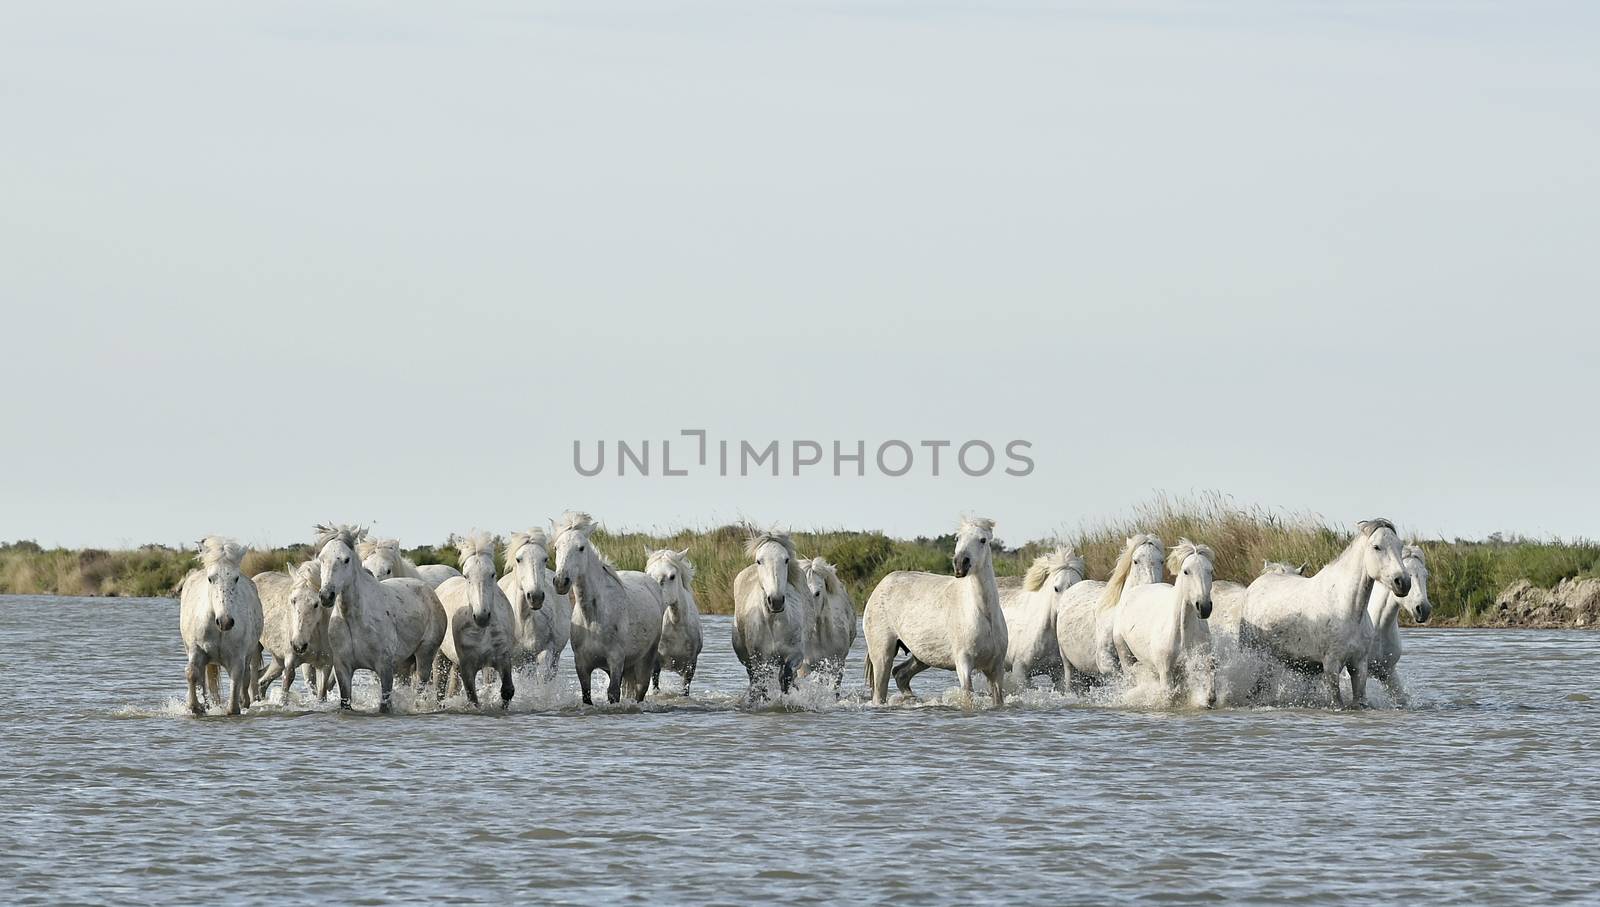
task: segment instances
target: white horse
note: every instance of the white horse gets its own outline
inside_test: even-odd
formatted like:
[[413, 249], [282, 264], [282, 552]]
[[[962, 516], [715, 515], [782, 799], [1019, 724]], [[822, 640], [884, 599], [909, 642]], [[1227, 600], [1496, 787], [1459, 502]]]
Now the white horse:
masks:
[[[1224, 631], [1236, 636], [1243, 617], [1246, 586], [1235, 582], [1218, 580], [1213, 583], [1212, 592], [1213, 612], [1209, 622], [1213, 629]], [[1260, 575], [1274, 574], [1302, 576], [1310, 564], [1304, 563], [1297, 566], [1288, 562], [1264, 561]]]
[[515, 693], [512, 664], [518, 649], [517, 624], [510, 601], [497, 583], [494, 540], [486, 533], [473, 533], [458, 542], [461, 575], [447, 579], [434, 590], [447, 617], [448, 629], [443, 635], [439, 653], [452, 664], [451, 681], [459, 680], [472, 706], [480, 706], [477, 690], [478, 674], [484, 668], [493, 668], [499, 676], [502, 705], [508, 706]]
[[1408, 696], [1397, 670], [1397, 664], [1403, 654], [1398, 618], [1400, 608], [1404, 607], [1416, 623], [1427, 623], [1432, 609], [1428, 594], [1429, 575], [1423, 550], [1419, 546], [1407, 545], [1402, 548], [1402, 563], [1411, 583], [1410, 591], [1405, 596], [1398, 596], [1384, 586], [1375, 584], [1368, 606], [1368, 615], [1374, 627], [1374, 636], [1369, 661], [1369, 674], [1384, 684], [1396, 706], [1406, 704]]
[[1031, 677], [1042, 674], [1050, 677], [1058, 689], [1064, 689], [1063, 667], [1056, 627], [1057, 610], [1068, 590], [1085, 580], [1087, 571], [1084, 559], [1069, 545], [1062, 545], [1035, 559], [1018, 586], [1001, 589], [1001, 604], [1008, 628], [1007, 669], [1008, 681], [1020, 687], [1026, 687]]
[[182, 583], [180, 597], [180, 628], [187, 655], [188, 708], [196, 715], [204, 714], [203, 698], [220, 701], [219, 670], [227, 669], [230, 683], [229, 715], [237, 715], [255, 701], [261, 646], [262, 608], [254, 582], [241, 574], [240, 564], [248, 549], [233, 541], [210, 535], [199, 543], [200, 569], [189, 572]]
[[[1154, 534], [1137, 534], [1128, 538], [1107, 582], [1086, 580], [1068, 587], [1058, 601], [1055, 614], [1055, 629], [1058, 648], [1062, 659], [1062, 690], [1082, 688], [1104, 682], [1118, 670], [1112, 637], [1115, 606], [1124, 590], [1164, 580], [1163, 542]], [[1114, 595], [1107, 595], [1113, 584], [1118, 589]]]
[[543, 529], [533, 528], [525, 532], [513, 533], [506, 547], [506, 573], [498, 585], [511, 603], [517, 622], [518, 662], [531, 665], [542, 682], [547, 683], [556, 676], [562, 652], [567, 648], [571, 631], [572, 606], [570, 596], [557, 594], [546, 566], [548, 554], [548, 537]]
[[398, 578], [380, 581], [356, 561], [356, 547], [364, 538], [366, 530], [344, 525], [318, 524], [313, 545], [321, 573], [320, 586], [323, 604], [336, 606], [328, 622], [327, 636], [333, 672], [339, 688], [341, 709], [351, 708], [353, 671], [364, 668], [377, 675], [380, 686], [380, 713], [391, 711], [393, 682], [397, 669], [413, 666], [424, 685], [432, 680], [433, 661], [445, 633], [443, 610], [432, 588], [420, 579]]
[[831, 678], [836, 691], [842, 683], [845, 662], [856, 638], [858, 618], [847, 590], [837, 576], [836, 568], [821, 557], [798, 561], [809, 597], [812, 621], [807, 634], [807, 654], [801, 670], [806, 676], [814, 673]]
[[321, 606], [320, 569], [314, 560], [295, 567], [287, 567], [287, 572], [267, 571], [253, 577], [263, 609], [262, 648], [272, 655], [273, 663], [259, 680], [258, 695], [264, 698], [271, 683], [281, 675], [284, 702], [287, 702], [297, 669], [304, 665], [308, 670], [308, 683], [314, 691], [325, 692], [323, 688], [309, 679], [315, 671], [330, 665], [327, 644], [327, 626], [331, 608]]
[[1210, 548], [1181, 538], [1167, 560], [1175, 582], [1145, 584], [1126, 590], [1115, 610], [1112, 635], [1120, 663], [1127, 669], [1137, 665], [1153, 672], [1158, 683], [1174, 697], [1186, 686], [1196, 704], [1212, 707], [1216, 700], [1215, 663], [1207, 622], [1212, 610], [1211, 592], [1214, 570], [1214, 554]]
[[687, 696], [697, 667], [698, 658], [703, 648], [703, 636], [699, 612], [692, 586], [696, 568], [689, 559], [687, 550], [659, 549], [648, 554], [646, 571], [660, 586], [665, 606], [659, 643], [657, 664], [652, 679], [653, 688], [660, 690], [659, 678], [662, 667], [675, 672], [682, 678], [682, 695]]
[[1248, 587], [1240, 635], [1241, 645], [1263, 651], [1293, 669], [1312, 674], [1320, 673], [1333, 706], [1342, 706], [1340, 684], [1342, 671], [1350, 672], [1353, 705], [1363, 706], [1373, 628], [1366, 610], [1374, 583], [1380, 582], [1402, 598], [1410, 591], [1410, 582], [1401, 560], [1402, 544], [1392, 523], [1382, 518], [1361, 522], [1352, 541], [1334, 561], [1311, 577], [1271, 573], [1258, 578]]
[[660, 586], [642, 571], [620, 571], [596, 550], [590, 538], [595, 526], [593, 518], [586, 513], [566, 511], [552, 526], [555, 563], [554, 588], [558, 596], [576, 592], [571, 631], [573, 654], [584, 704], [591, 704], [591, 675], [598, 668], [608, 673], [607, 702], [618, 703], [624, 691], [639, 702], [645, 698], [655, 667], [664, 611]]
[[395, 578], [408, 578], [421, 579], [435, 589], [448, 578], [462, 575], [457, 569], [448, 565], [436, 564], [419, 566], [404, 556], [396, 539], [381, 539], [377, 540], [363, 540], [357, 549], [364, 567], [380, 580]]
[[746, 554], [755, 561], [742, 569], [733, 582], [734, 618], [731, 643], [749, 678], [749, 697], [752, 702], [770, 695], [770, 681], [776, 679], [781, 693], [787, 693], [806, 656], [807, 635], [812, 616], [800, 563], [790, 536], [773, 530], [752, 535], [746, 542]]
[[962, 693], [971, 700], [973, 672], [985, 674], [995, 706], [1003, 705], [1008, 635], [1005, 615], [1000, 606], [992, 562], [993, 520], [965, 517], [957, 531], [953, 559], [954, 577], [906, 570], [889, 573], [872, 592], [865, 607], [866, 679], [875, 704], [885, 703], [893, 658], [898, 649], [905, 649], [910, 657], [892, 671], [901, 693], [910, 694], [910, 679], [929, 666], [955, 671]]

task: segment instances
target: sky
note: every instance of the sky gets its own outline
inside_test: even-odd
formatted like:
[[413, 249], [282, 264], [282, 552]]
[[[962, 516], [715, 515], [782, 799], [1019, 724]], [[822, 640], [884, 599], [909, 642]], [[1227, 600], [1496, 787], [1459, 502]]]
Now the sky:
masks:
[[[1008, 542], [1041, 537], [1123, 513], [1156, 494], [1225, 493], [1241, 503], [1314, 512], [1337, 524], [1382, 514], [1421, 534], [1600, 536], [1600, 483], [1595, 477], [1600, 208], [1600, 11], [1580, 3], [440, 3], [321, 1], [277, 4], [137, 3], [8, 4], [0, 8], [0, 362], [7, 430], [0, 439], [0, 538], [110, 548], [225, 533], [259, 545], [306, 540], [315, 521], [364, 522], [414, 545], [476, 527], [505, 532], [583, 508], [614, 528], [704, 527], [732, 521], [938, 535], [965, 513], [992, 516]], [[756, 443], [952, 440], [1029, 441], [1032, 473], [834, 476], [828, 468], [783, 476], [579, 476], [572, 445], [677, 439], [684, 428]]]

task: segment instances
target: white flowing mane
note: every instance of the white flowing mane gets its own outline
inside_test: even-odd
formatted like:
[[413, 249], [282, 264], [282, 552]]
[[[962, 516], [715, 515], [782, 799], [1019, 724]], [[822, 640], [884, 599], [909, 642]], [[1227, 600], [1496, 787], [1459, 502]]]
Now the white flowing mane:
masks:
[[788, 558], [788, 581], [791, 586], [798, 587], [805, 585], [805, 580], [791, 535], [774, 529], [757, 531], [748, 536], [745, 547], [747, 556], [753, 559], [761, 547], [769, 543], [779, 544], [784, 550]]
[[1214, 563], [1215, 558], [1213, 550], [1209, 545], [1197, 544], [1185, 538], [1180, 538], [1179, 543], [1172, 548], [1168, 557], [1167, 566], [1169, 572], [1177, 574], [1181, 571], [1183, 562], [1190, 556], [1197, 554]]
[[1141, 533], [1128, 538], [1103, 591], [1099, 604], [1102, 609], [1114, 607], [1120, 600], [1123, 589], [1131, 572], [1134, 554], [1138, 549], [1151, 544], [1159, 550], [1164, 546], [1159, 537], [1153, 534]]
[[457, 543], [458, 557], [458, 564], [464, 569], [467, 561], [476, 556], [487, 556], [492, 562], [495, 554], [495, 540], [489, 533], [481, 531], [474, 531], [460, 538]]
[[234, 540], [218, 536], [207, 536], [198, 543], [198, 556], [202, 565], [208, 568], [213, 566], [222, 565], [238, 568], [248, 550], [245, 546]]
[[549, 540], [545, 531], [538, 528], [531, 528], [525, 532], [513, 532], [506, 546], [506, 559], [508, 563], [514, 561], [522, 548], [531, 544], [547, 550], [549, 546]]
[[841, 594], [844, 590], [842, 584], [838, 578], [835, 566], [829, 563], [822, 557], [818, 556], [801, 562], [802, 570], [807, 573], [814, 572], [822, 576], [826, 590], [831, 594]]
[[693, 579], [696, 571], [695, 567], [686, 554], [669, 548], [655, 550], [650, 552], [647, 559], [647, 567], [660, 563], [668, 564], [676, 570], [683, 585], [687, 587]]
[[314, 559], [305, 562], [297, 566], [290, 564], [285, 565], [285, 571], [290, 578], [292, 585], [296, 587], [303, 586], [308, 587], [315, 591], [320, 591], [321, 579], [320, 567]]
[[1087, 577], [1086, 563], [1071, 545], [1058, 545], [1053, 551], [1035, 558], [1025, 575], [1023, 587], [1025, 591], [1032, 592], [1040, 590], [1048, 578], [1057, 571], [1074, 570], [1082, 577]]
[[1402, 559], [1415, 559], [1425, 566], [1426, 564], [1426, 559], [1424, 551], [1420, 546], [1413, 543], [1404, 545], [1402, 551]]
[[1275, 574], [1288, 575], [1303, 575], [1307, 565], [1303, 564], [1298, 566], [1290, 562], [1268, 561], [1264, 560], [1261, 575]]
[[343, 542], [354, 551], [366, 537], [368, 530], [347, 524], [337, 524], [326, 523], [315, 525], [314, 530], [313, 549], [319, 551], [329, 543], [336, 540]]
[[380, 551], [392, 552], [391, 557], [396, 560], [402, 558], [398, 539], [363, 539], [356, 547], [358, 557], [363, 561]]
[[552, 521], [550, 536], [552, 540], [557, 539], [564, 533], [568, 531], [578, 531], [587, 538], [596, 527], [596, 523], [592, 516], [586, 512], [572, 511], [566, 511], [556, 519]]
[[962, 516], [957, 533], [977, 532], [981, 533], [992, 539], [994, 530], [995, 521], [989, 518]]

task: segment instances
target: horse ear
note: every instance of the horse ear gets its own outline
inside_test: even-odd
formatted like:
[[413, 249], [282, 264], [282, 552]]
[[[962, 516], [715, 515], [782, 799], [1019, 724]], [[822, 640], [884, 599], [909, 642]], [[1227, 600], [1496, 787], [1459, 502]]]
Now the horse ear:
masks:
[[1297, 568], [1297, 572], [1301, 575], [1304, 576], [1309, 567], [1309, 561], [1305, 561]]

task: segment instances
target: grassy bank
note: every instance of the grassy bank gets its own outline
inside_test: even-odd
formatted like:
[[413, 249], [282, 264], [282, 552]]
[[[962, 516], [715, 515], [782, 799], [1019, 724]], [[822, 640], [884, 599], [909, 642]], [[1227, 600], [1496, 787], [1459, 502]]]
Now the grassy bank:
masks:
[[[1259, 572], [1263, 560], [1309, 562], [1314, 570], [1337, 555], [1348, 539], [1348, 527], [1333, 527], [1314, 515], [1234, 506], [1221, 496], [1194, 499], [1160, 498], [1120, 519], [1088, 524], [1065, 536], [1086, 556], [1092, 578], [1105, 578], [1125, 537], [1136, 532], [1156, 532], [1170, 545], [1183, 535], [1217, 549], [1217, 578], [1249, 583]], [[1487, 540], [1423, 540], [1432, 576], [1430, 591], [1439, 619], [1469, 622], [1490, 607], [1501, 590], [1521, 578], [1546, 588], [1568, 577], [1600, 575], [1600, 543], [1495, 537]], [[170, 596], [192, 563], [191, 552], [155, 544], [123, 551], [47, 549], [25, 541], [0, 546], [0, 594]], [[804, 556], [819, 554], [837, 565], [859, 607], [875, 583], [890, 571], [905, 569], [948, 572], [952, 533], [903, 540], [863, 531], [795, 532], [797, 547]], [[686, 530], [670, 535], [597, 531], [595, 542], [624, 569], [642, 569], [647, 551], [660, 547], [687, 548], [698, 569], [697, 592], [703, 608], [710, 613], [729, 613], [731, 580], [746, 563], [743, 527], [726, 526], [702, 531]], [[995, 565], [1000, 575], [1020, 575], [1032, 558], [1055, 542], [1039, 540], [1001, 550]], [[306, 545], [251, 552], [244, 565], [250, 574], [309, 557]], [[454, 563], [455, 550], [447, 543], [410, 550], [417, 563]]]

